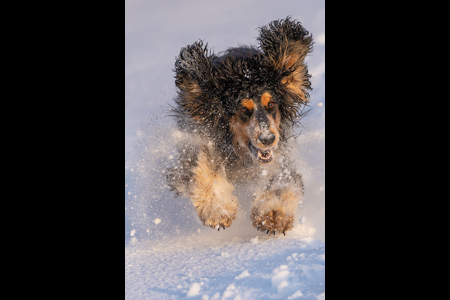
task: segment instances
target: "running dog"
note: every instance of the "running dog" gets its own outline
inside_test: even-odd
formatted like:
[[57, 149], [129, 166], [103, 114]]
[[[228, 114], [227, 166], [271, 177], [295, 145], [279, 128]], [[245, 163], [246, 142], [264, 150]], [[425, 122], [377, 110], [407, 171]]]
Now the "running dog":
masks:
[[304, 195], [301, 175], [294, 170], [289, 155], [288, 139], [292, 132], [293, 126], [298, 123], [309, 100], [308, 90], [312, 90], [305, 58], [313, 49], [313, 37], [299, 22], [288, 18], [281, 20], [276, 20], [259, 29], [258, 46], [243, 46], [230, 48], [219, 55], [213, 54], [201, 40], [182, 48], [175, 62], [175, 82], [178, 89], [173, 111], [179, 129], [188, 134], [190, 138], [179, 144], [177, 166], [166, 169], [166, 177], [172, 191], [190, 199], [204, 225], [219, 229], [231, 226], [239, 206], [233, 192], [235, 183], [250, 182], [255, 183], [254, 197], [250, 217], [254, 227], [269, 234], [284, 234], [293, 228], [295, 212]]

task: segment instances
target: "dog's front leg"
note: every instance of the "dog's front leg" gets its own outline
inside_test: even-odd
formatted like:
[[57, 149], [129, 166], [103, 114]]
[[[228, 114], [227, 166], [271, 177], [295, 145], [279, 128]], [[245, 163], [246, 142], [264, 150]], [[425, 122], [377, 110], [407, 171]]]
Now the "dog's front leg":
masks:
[[283, 174], [286, 178], [275, 179], [279, 184], [272, 184], [255, 198], [252, 205], [251, 218], [253, 225], [259, 230], [265, 231], [266, 233], [279, 234], [283, 233], [285, 235], [286, 231], [292, 230], [294, 223], [294, 215], [300, 202], [303, 198], [303, 184], [300, 176], [294, 172], [287, 175]]
[[234, 186], [227, 181], [224, 168], [215, 169], [208, 154], [204, 151], [200, 151], [198, 157], [197, 165], [193, 170], [193, 183], [190, 190], [190, 199], [197, 211], [199, 217], [205, 226], [209, 226], [213, 228], [229, 227], [236, 214], [238, 206], [237, 198], [232, 193]]

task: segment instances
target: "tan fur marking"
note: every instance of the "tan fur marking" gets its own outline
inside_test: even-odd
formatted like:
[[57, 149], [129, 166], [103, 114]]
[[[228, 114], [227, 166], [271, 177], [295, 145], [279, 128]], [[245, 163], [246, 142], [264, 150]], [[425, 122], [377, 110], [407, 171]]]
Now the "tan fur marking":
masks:
[[254, 227], [258, 227], [264, 231], [269, 230], [269, 232], [282, 233], [291, 230], [294, 224], [294, 215], [297, 209], [301, 195], [299, 191], [287, 189], [280, 192], [278, 196], [275, 191], [266, 192], [255, 199], [252, 206], [251, 219]]
[[[269, 122], [271, 126], [271, 132], [277, 135], [279, 130], [280, 130], [280, 120], [281, 118], [280, 113], [278, 110], [276, 116], [275, 120], [271, 115], [269, 115], [267, 116], [269, 120]], [[272, 128], [275, 127], [277, 132]]]
[[261, 97], [261, 103], [263, 106], [267, 108], [267, 107], [269, 103], [272, 99], [272, 96], [267, 92], [265, 92]]
[[193, 175], [194, 184], [191, 190], [191, 195], [190, 199], [197, 211], [199, 217], [203, 224], [210, 227], [221, 226], [229, 227], [234, 219], [238, 207], [237, 198], [233, 196], [232, 191], [234, 190], [234, 186], [228, 182], [223, 169], [219, 172], [214, 172], [214, 171], [210, 163], [210, 159], [204, 152], [200, 152], [198, 159], [198, 163], [197, 167], [193, 169], [194, 177]]
[[[300, 95], [303, 100], [308, 101], [304, 92], [301, 87], [303, 86], [303, 81], [307, 81], [308, 79], [306, 76], [306, 69], [304, 64], [304, 60], [306, 56], [309, 51], [307, 46], [304, 45], [299, 41], [293, 43], [290, 47], [285, 49], [282, 55], [279, 56], [279, 60], [275, 62], [274, 61], [276, 68], [288, 68], [295, 67], [296, 69], [292, 75], [282, 79], [282, 83], [287, 85], [288, 88], [294, 92]], [[296, 64], [296, 66], [293, 65]]]
[[242, 158], [244, 157], [246, 151], [248, 151], [247, 145], [250, 138], [247, 135], [247, 130], [246, 130], [248, 125], [247, 123], [243, 123], [238, 116], [235, 115], [231, 118], [230, 123], [231, 130], [233, 133], [233, 142], [234, 148], [239, 157]]
[[254, 100], [247, 99], [243, 99], [243, 101], [241, 103], [242, 106], [246, 108], [250, 111], [252, 111], [254, 109], [255, 105], [253, 101]]
[[287, 83], [287, 87], [293, 91], [295, 93], [300, 95], [303, 100], [307, 101], [306, 97], [300, 86], [302, 83], [302, 81], [300, 80], [295, 79], [302, 76], [298, 75], [300, 74], [296, 74], [299, 72], [295, 72], [294, 75], [287, 77], [283, 78], [282, 83], [285, 84]]

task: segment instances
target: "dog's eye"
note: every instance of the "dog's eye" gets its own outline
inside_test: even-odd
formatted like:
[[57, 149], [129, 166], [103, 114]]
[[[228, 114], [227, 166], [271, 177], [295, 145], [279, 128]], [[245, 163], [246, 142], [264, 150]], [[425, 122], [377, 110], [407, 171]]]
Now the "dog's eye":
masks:
[[240, 110], [245, 113], [247, 113], [245, 114], [249, 113], [249, 110], [247, 108], [243, 107], [241, 107]]
[[273, 109], [274, 107], [274, 103], [272, 102], [271, 101], [268, 105], [268, 109]]

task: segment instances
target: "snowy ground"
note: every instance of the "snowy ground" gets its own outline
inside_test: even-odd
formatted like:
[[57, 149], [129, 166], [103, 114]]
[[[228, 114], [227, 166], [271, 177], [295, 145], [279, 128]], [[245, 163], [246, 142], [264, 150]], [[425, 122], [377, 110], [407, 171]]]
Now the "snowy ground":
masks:
[[182, 244], [179, 239], [169, 240], [165, 243], [155, 246], [147, 241], [133, 247], [126, 247], [126, 299], [175, 299], [187, 297], [198, 299], [314, 299], [324, 297], [325, 247], [323, 242], [309, 238], [283, 239], [275, 239], [267, 237], [254, 237], [250, 240], [236, 237], [230, 240], [199, 240], [198, 238], [184, 239]]
[[[126, 299], [175, 299], [188, 297], [192, 299], [321, 299], [325, 297], [325, 176], [324, 154], [325, 136], [325, 62], [324, 1], [301, 1], [295, 0], [209, 1], [205, 0], [183, 1], [126, 1], [125, 45], [126, 49], [125, 68], [125, 281]], [[175, 94], [173, 67], [180, 48], [199, 39], [205, 40], [216, 53], [239, 44], [254, 44], [258, 27], [289, 15], [300, 21], [315, 37], [314, 53], [306, 58], [312, 76], [311, 111], [302, 121], [303, 127], [296, 130], [302, 133], [295, 141], [297, 166], [305, 181], [305, 200], [299, 209], [294, 230], [283, 236], [274, 238], [257, 231], [251, 226], [248, 214], [252, 190], [247, 186], [236, 186], [236, 195], [241, 206], [237, 218], [227, 230], [218, 232], [202, 226], [188, 200], [174, 197], [167, 189], [163, 175], [164, 169], [175, 161], [174, 146], [179, 136], [167, 112]]]

